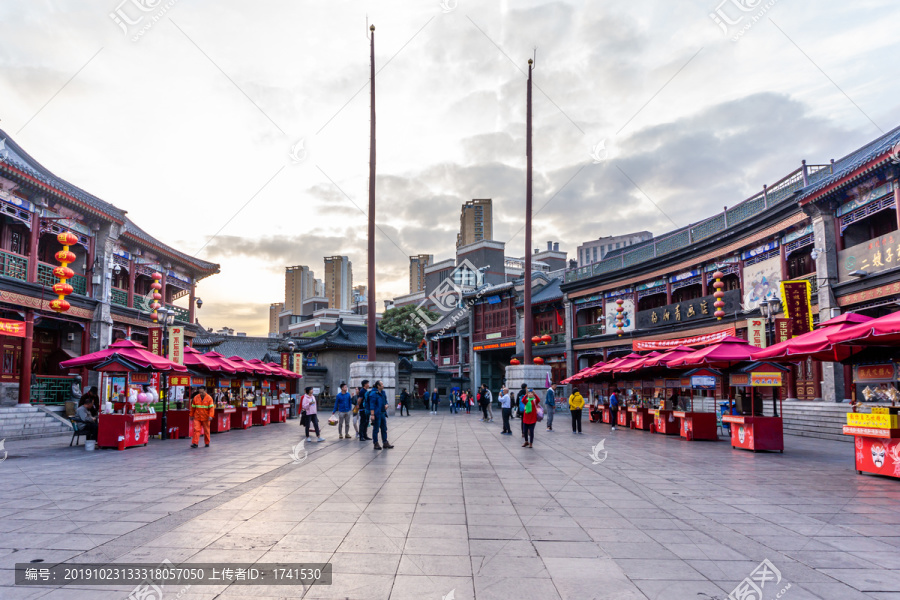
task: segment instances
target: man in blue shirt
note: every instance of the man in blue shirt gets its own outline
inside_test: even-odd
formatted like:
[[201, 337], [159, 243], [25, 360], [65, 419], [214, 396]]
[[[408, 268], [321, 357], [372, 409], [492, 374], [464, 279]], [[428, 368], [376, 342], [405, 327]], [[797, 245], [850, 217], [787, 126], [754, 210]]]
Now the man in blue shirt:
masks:
[[[350, 395], [347, 390], [347, 383], [340, 383], [340, 391], [336, 396], [333, 414], [339, 413], [338, 427], [339, 435], [339, 439], [345, 438], [350, 439], [349, 430], [352, 407], [352, 400]], [[342, 433], [342, 428], [346, 432]]]
[[545, 412], [547, 424], [546, 427], [548, 431], [553, 431], [552, 427], [555, 410], [555, 394], [552, 385], [547, 390], [544, 401], [545, 407]]
[[382, 444], [385, 449], [392, 449], [394, 446], [388, 443], [387, 437], [386, 420], [388, 406], [386, 396], [383, 390], [383, 384], [380, 380], [376, 381], [374, 389], [369, 391], [366, 398], [368, 410], [371, 412], [371, 416], [373, 428], [372, 437], [374, 444], [374, 449], [379, 450], [383, 448], [378, 441], [378, 432], [381, 431]]
[[369, 380], [363, 380], [361, 383], [361, 387], [358, 392], [358, 397], [357, 401], [358, 405], [359, 423], [359, 440], [362, 441], [370, 440], [367, 433], [369, 422], [369, 413], [367, 405], [367, 395], [370, 391]]

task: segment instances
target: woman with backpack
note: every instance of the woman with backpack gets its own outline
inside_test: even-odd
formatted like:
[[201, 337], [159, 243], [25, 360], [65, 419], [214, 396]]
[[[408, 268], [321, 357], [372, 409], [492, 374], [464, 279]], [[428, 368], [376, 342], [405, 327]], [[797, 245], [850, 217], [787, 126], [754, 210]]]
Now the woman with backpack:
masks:
[[540, 401], [535, 393], [533, 389], [529, 389], [524, 399], [524, 409], [522, 414], [523, 430], [523, 436], [525, 440], [523, 447], [533, 448], [534, 434], [539, 415]]

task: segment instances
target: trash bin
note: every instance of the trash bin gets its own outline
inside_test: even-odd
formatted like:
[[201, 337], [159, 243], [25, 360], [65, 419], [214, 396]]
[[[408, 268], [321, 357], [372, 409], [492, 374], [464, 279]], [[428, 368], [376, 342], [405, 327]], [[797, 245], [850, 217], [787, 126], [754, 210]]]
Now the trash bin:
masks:
[[297, 408], [296, 399], [293, 397], [291, 397], [290, 401], [289, 418], [292, 419], [296, 418], [297, 414]]

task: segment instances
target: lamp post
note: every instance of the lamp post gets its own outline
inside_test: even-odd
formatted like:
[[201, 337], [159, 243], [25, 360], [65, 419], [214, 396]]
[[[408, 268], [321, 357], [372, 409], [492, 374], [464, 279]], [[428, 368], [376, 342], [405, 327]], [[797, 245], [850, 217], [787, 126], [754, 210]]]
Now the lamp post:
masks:
[[[174, 323], [175, 315], [175, 311], [165, 306], [161, 306], [157, 311], [158, 315], [158, 321], [162, 326], [162, 346], [164, 354], [168, 359], [168, 327]], [[165, 375], [161, 373], [161, 380], [160, 384], [161, 392], [161, 397], [163, 401], [163, 407], [161, 419], [161, 439], [165, 441], [168, 437], [167, 424], [168, 385], [163, 385], [162, 379]], [[166, 384], [169, 382], [166, 377]]]
[[[765, 322], [765, 329], [766, 345], [769, 346], [775, 343], [775, 335], [774, 324], [776, 320], [776, 315], [782, 311], [781, 301], [777, 299], [769, 299], [764, 301], [760, 305], [761, 314]], [[777, 404], [773, 396], [773, 416], [778, 417]]]

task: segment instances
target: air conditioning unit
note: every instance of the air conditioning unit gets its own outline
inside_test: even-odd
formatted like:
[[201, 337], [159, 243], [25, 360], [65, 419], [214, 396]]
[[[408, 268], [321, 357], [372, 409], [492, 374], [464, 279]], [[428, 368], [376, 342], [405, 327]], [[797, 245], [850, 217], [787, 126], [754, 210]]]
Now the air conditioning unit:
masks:
[[73, 342], [75, 339], [75, 334], [70, 332], [70, 333], [67, 334], [67, 339], [69, 342]]

